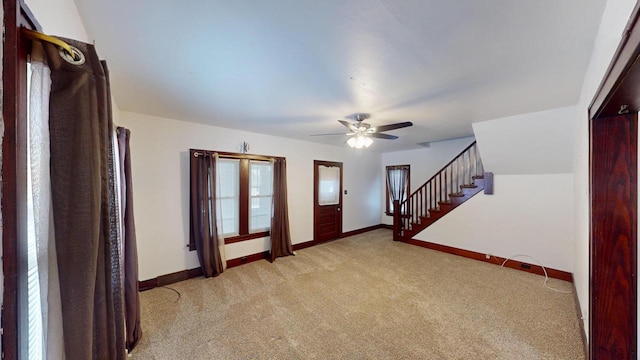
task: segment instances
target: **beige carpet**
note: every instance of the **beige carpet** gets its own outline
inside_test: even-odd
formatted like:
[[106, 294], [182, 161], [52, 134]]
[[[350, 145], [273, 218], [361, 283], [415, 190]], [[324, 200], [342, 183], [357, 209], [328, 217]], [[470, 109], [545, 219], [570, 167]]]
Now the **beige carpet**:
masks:
[[[583, 359], [583, 348], [572, 294], [557, 293], [543, 287], [543, 277], [393, 241], [389, 230], [378, 230], [299, 251], [295, 257], [279, 258], [273, 264], [263, 260], [230, 269], [217, 278], [197, 278], [170, 285], [182, 295], [166, 288], [158, 288], [141, 293], [143, 338], [133, 353], [135, 359], [486, 359]], [[564, 290], [572, 290], [571, 283], [551, 279], [549, 285]]]

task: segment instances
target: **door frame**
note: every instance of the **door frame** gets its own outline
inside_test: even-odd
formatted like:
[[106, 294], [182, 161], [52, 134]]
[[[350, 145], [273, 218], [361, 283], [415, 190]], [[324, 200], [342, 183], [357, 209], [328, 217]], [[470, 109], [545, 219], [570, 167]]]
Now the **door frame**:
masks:
[[[623, 137], [625, 141], [611, 157], [617, 161], [627, 160], [629, 165], [624, 168], [623, 174], [598, 174], [605, 166], [603, 156], [593, 156], [593, 139], [605, 135], [602, 125], [594, 129], [593, 124], [599, 121], [612, 121], [611, 117], [640, 111], [640, 66], [637, 62], [640, 57], [640, 25], [638, 24], [640, 3], [636, 3], [619, 45], [589, 107], [589, 211], [589, 300], [589, 359], [597, 359], [637, 358], [637, 223], [638, 219], [637, 202], [638, 174], [637, 159], [627, 159], [637, 157], [637, 114]], [[622, 237], [627, 237], [629, 241], [624, 248], [615, 249], [618, 261], [613, 261], [601, 255], [600, 250], [603, 242], [616, 242]], [[623, 201], [612, 187], [602, 186], [603, 177], [618, 181], [623, 185], [630, 187], [631, 201]], [[620, 207], [604, 216], [600, 215], [605, 208], [602, 203], [594, 201], [594, 191], [598, 191], [598, 196], [612, 197]], [[627, 310], [626, 318], [616, 315], [620, 308]], [[603, 298], [613, 301], [615, 291], [615, 306], [607, 305]], [[593, 231], [599, 231], [597, 240]], [[625, 221], [612, 221], [614, 217]], [[634, 153], [628, 157], [623, 152]], [[605, 235], [600, 229], [607, 228]], [[594, 315], [598, 317], [594, 322]]]
[[1, 315], [2, 335], [2, 351], [5, 359], [17, 359], [26, 351], [27, 329], [23, 325], [27, 320], [26, 284], [21, 284], [19, 277], [26, 267], [22, 254], [26, 254], [27, 212], [26, 204], [27, 192], [26, 182], [27, 174], [27, 157], [28, 141], [26, 132], [27, 120], [27, 57], [30, 50], [30, 42], [21, 35], [19, 28], [24, 27], [41, 32], [42, 28], [23, 0], [6, 0], [4, 4], [3, 20], [5, 27], [2, 71], [4, 138], [2, 145], [2, 243], [3, 299]]
[[313, 242], [315, 246], [320, 243], [318, 234], [319, 226], [320, 207], [317, 200], [318, 198], [318, 180], [319, 182], [318, 166], [322, 165], [327, 166], [334, 166], [340, 168], [340, 179], [339, 202], [340, 214], [338, 228], [338, 238], [342, 237], [343, 233], [342, 229], [343, 217], [343, 163], [339, 162], [319, 160], [314, 160], [314, 166], [313, 170], [314, 176], [313, 184], [314, 190], [313, 207], [314, 211], [313, 232]]

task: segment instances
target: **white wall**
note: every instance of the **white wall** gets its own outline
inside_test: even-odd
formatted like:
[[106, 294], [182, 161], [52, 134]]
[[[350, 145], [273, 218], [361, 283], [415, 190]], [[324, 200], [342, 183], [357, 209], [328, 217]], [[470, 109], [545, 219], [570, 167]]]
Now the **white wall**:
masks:
[[[572, 174], [555, 174], [553, 175], [495, 175], [494, 180], [495, 195], [486, 195], [481, 192], [423, 231], [416, 235], [415, 239], [507, 258], [517, 254], [533, 256], [545, 266], [556, 269], [571, 272], [573, 267], [571, 254], [572, 250], [572, 200], [573, 178]], [[521, 258], [521, 261], [536, 263], [529, 259]]]
[[42, 27], [44, 32], [50, 35], [60, 36], [74, 39], [90, 43], [90, 41], [83, 23], [78, 12], [75, 2], [72, 0], [25, 0], [27, 5], [33, 13]]
[[[250, 153], [286, 157], [290, 224], [293, 244], [313, 240], [313, 160], [343, 161], [343, 188], [349, 192], [343, 196], [343, 232], [380, 224], [381, 209], [379, 193], [381, 178], [380, 171], [380, 154], [364, 151], [358, 152], [351, 148], [331, 146], [173, 120], [126, 112], [121, 112], [121, 123], [132, 131], [131, 143], [134, 195], [134, 206], [138, 244], [140, 278], [144, 280], [172, 272], [198, 267], [196, 252], [187, 250], [189, 217], [188, 207], [189, 175], [188, 149], [194, 148], [234, 152], [239, 152], [241, 143], [246, 140], [250, 145]], [[268, 238], [235, 243], [226, 246], [227, 259], [235, 258], [267, 250], [269, 245]]]
[[629, 0], [609, 0], [605, 8], [588, 69], [585, 75], [583, 86], [577, 107], [577, 113], [575, 121], [575, 143], [573, 163], [574, 185], [574, 264], [573, 272], [574, 279], [587, 332], [589, 327], [589, 188], [588, 177], [589, 173], [588, 162], [589, 157], [588, 142], [588, 107], [593, 98], [619, 43], [626, 24], [637, 1]]
[[386, 208], [386, 166], [395, 165], [410, 165], [410, 192], [414, 191], [428, 180], [432, 176], [441, 169], [464, 149], [474, 141], [474, 136], [441, 141], [432, 142], [429, 148], [405, 151], [390, 152], [382, 154], [381, 161], [381, 206], [381, 223], [390, 225], [394, 222], [392, 216], [387, 216], [385, 212]]
[[[428, 228], [416, 235], [414, 239], [437, 243], [458, 248], [507, 257], [517, 254], [533, 256], [546, 266], [569, 272], [573, 271], [572, 243], [573, 235], [573, 177], [571, 173], [571, 162], [573, 146], [573, 124], [576, 108], [572, 106], [487, 121], [473, 124], [474, 131], [485, 171], [495, 172], [494, 195], [479, 194]], [[383, 154], [383, 162], [388, 158]]]
[[481, 122], [472, 125], [485, 168], [497, 174], [553, 174], [570, 173], [572, 169], [572, 156], [574, 144], [574, 125], [576, 110], [576, 106], [571, 106], [513, 116]]

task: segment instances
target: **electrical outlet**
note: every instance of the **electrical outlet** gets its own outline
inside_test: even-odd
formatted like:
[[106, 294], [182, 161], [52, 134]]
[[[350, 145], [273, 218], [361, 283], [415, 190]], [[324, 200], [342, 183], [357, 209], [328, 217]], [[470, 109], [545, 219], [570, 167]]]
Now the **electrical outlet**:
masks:
[[490, 259], [490, 255], [489, 254], [485, 254], [485, 257], [487, 260]]
[[524, 263], [522, 263], [521, 266], [521, 268], [527, 269], [531, 269], [531, 265]]

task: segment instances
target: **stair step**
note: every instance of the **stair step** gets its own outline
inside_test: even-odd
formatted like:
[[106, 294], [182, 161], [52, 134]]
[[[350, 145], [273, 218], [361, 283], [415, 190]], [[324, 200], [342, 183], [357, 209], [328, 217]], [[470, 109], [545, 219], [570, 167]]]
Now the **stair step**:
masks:
[[478, 186], [474, 184], [464, 184], [466, 185], [462, 185], [459, 187], [464, 188], [475, 188]]
[[449, 197], [463, 197], [464, 195], [465, 194], [461, 192], [459, 193], [451, 193], [450, 192]]
[[484, 176], [482, 175], [478, 176], [472, 176], [472, 179], [484, 179]]
[[454, 208], [454, 204], [452, 202], [446, 201], [448, 202], [439, 202], [439, 209], [443, 211], [449, 211], [453, 209]]

